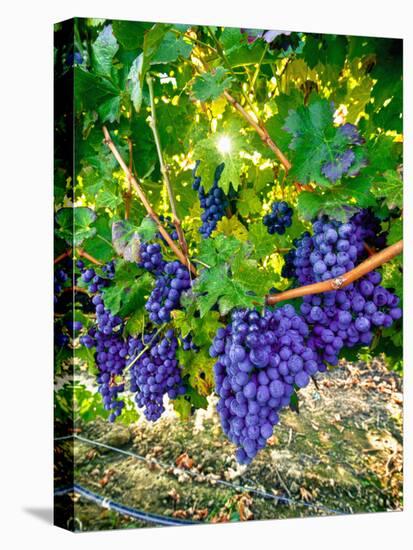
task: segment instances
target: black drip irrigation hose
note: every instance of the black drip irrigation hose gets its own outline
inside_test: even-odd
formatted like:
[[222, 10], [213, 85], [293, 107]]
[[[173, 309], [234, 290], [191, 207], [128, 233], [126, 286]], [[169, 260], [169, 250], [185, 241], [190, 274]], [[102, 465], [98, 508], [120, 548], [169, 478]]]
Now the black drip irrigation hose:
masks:
[[[243, 485], [239, 485], [220, 479], [208, 480], [213, 484], [220, 485], [231, 488], [238, 492], [247, 492], [255, 494], [265, 499], [270, 499], [275, 501], [297, 506], [302, 506], [323, 511], [329, 514], [342, 515], [346, 513], [320, 504], [316, 504], [293, 499], [285, 496], [280, 496], [272, 494], [254, 487]], [[55, 442], [66, 441], [66, 440], [75, 439], [85, 443], [110, 450], [126, 456], [131, 457], [149, 464], [155, 464], [164, 469], [173, 469], [181, 473], [186, 474], [194, 478], [199, 477], [199, 474], [190, 470], [184, 470], [177, 467], [162, 462], [155, 459], [149, 459], [136, 453], [118, 448], [74, 434], [55, 438]]]
[[116, 512], [124, 516], [154, 524], [167, 526], [188, 525], [198, 524], [199, 522], [164, 516], [147, 512], [126, 506], [94, 492], [78, 484], [74, 484], [73, 486], [59, 488], [54, 491], [54, 496], [62, 496], [73, 492], [98, 505]]

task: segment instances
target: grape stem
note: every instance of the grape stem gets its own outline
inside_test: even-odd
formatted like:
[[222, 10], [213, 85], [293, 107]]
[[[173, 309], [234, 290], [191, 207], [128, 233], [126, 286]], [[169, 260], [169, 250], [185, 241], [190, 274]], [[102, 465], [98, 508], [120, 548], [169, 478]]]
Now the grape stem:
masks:
[[84, 249], [78, 248], [76, 250], [77, 255], [86, 259], [92, 263], [96, 265], [103, 265], [103, 263], [92, 256], [88, 253], [83, 250]]
[[151, 340], [137, 355], [129, 364], [124, 367], [123, 373], [126, 373], [139, 359], [145, 352], [149, 350], [152, 344], [162, 329], [162, 327], [160, 327], [155, 333]]
[[227, 100], [241, 115], [254, 129], [258, 134], [261, 139], [274, 153], [284, 167], [287, 172], [291, 169], [292, 166], [290, 162], [272, 139], [269, 134], [263, 123], [260, 121], [257, 122], [232, 96], [228, 91], [224, 91], [224, 96]]
[[136, 192], [140, 200], [151, 218], [157, 226], [159, 231], [171, 249], [182, 264], [189, 268], [195, 276], [197, 273], [195, 268], [172, 239], [169, 234], [163, 226], [158, 216], [153, 209], [142, 188], [134, 176], [129, 169], [114, 143], [106, 126], [103, 126], [104, 142], [108, 147], [123, 170], [128, 180]]
[[65, 252], [61, 254], [54, 259], [54, 265], [58, 264], [66, 258], [71, 256], [73, 251], [71, 248]]
[[[254, 112], [255, 118], [249, 114], [235, 98], [226, 90], [222, 93], [226, 99], [255, 130], [265, 145], [269, 147], [274, 153], [284, 167], [287, 173], [291, 168], [292, 166], [290, 162], [276, 144], [271, 138], [264, 124]], [[206, 71], [212, 71], [205, 61], [201, 60], [202, 63]], [[244, 94], [244, 93], [241, 87], [241, 93]]]
[[[79, 257], [83, 257], [88, 260], [92, 263], [96, 265], [102, 265], [102, 262], [101, 262], [80, 248], [76, 248], [76, 253]], [[73, 251], [72, 247], [65, 252], [61, 254], [54, 259], [54, 265], [58, 264], [66, 258], [68, 258], [72, 257]]]
[[275, 294], [266, 295], [266, 305], [272, 305], [287, 300], [311, 294], [316, 294], [341, 289], [347, 286], [383, 264], [386, 263], [402, 252], [403, 248], [403, 241], [401, 240], [394, 244], [372, 255], [356, 267], [341, 276], [321, 282], [303, 286]]
[[179, 244], [184, 255], [187, 259], [188, 249], [182, 227], [181, 222], [178, 216], [177, 211], [175, 198], [169, 176], [169, 170], [164, 161], [162, 149], [157, 124], [154, 93], [152, 77], [148, 74], [146, 79], [147, 81], [149, 91], [151, 112], [151, 117], [149, 125], [152, 131], [154, 137], [161, 171], [165, 185], [167, 189], [170, 204], [173, 217], [173, 223], [177, 231]]
[[[132, 189], [130, 180], [128, 180], [128, 190], [124, 193], [125, 213], [125, 220], [128, 220], [130, 216], [131, 203], [132, 195]], [[133, 174], [133, 145], [132, 141], [128, 136], [127, 141], [128, 141], [129, 159], [129, 171]]]

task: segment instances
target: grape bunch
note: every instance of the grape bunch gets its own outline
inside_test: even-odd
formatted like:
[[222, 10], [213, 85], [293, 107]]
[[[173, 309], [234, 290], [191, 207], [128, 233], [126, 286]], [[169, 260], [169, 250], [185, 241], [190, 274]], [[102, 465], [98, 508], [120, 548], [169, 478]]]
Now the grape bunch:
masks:
[[282, 274], [286, 277], [294, 277], [299, 285], [303, 285], [326, 280], [332, 278], [339, 277], [350, 270], [366, 256], [364, 244], [365, 242], [379, 248], [385, 245], [386, 234], [380, 232], [380, 222], [369, 209], [364, 209], [352, 216], [347, 223], [330, 220], [325, 216], [313, 222], [313, 237], [307, 232], [293, 242], [294, 246], [284, 257], [285, 263]]
[[128, 347], [122, 338], [119, 330], [110, 334], [103, 332], [97, 326], [91, 328], [85, 336], [81, 337], [81, 343], [88, 348], [96, 347], [95, 359], [98, 370], [97, 381], [99, 385], [98, 390], [102, 397], [105, 409], [111, 411], [109, 417], [109, 422], [114, 422], [121, 413], [124, 407], [124, 401], [119, 398], [119, 394], [125, 391], [125, 385], [123, 377], [123, 372], [126, 365], [126, 358], [128, 351]]
[[191, 284], [189, 270], [178, 261], [166, 262], [163, 272], [158, 275], [156, 279], [155, 286], [151, 293], [145, 306], [146, 309], [149, 313], [149, 317], [152, 322], [158, 324], [162, 324], [171, 320], [171, 311], [175, 309], [179, 308], [180, 300], [182, 292], [190, 288]]
[[149, 272], [158, 275], [162, 273], [165, 267], [166, 263], [163, 258], [160, 245], [156, 243], [151, 244], [149, 243], [142, 243], [140, 247], [140, 260], [138, 263], [139, 266], [145, 269]]
[[179, 339], [180, 342], [184, 351], [191, 351], [198, 352], [200, 348], [195, 344], [190, 334], [189, 334], [185, 337], [180, 336]]
[[226, 210], [229, 205], [229, 201], [222, 189], [218, 187], [218, 183], [225, 165], [224, 163], [221, 164], [216, 168], [214, 180], [212, 188], [206, 193], [201, 183], [201, 177], [196, 176], [196, 171], [199, 165], [200, 161], [197, 161], [193, 173], [194, 180], [193, 183], [192, 188], [198, 192], [200, 204], [204, 211], [201, 216], [202, 225], [199, 231], [204, 238], [208, 238], [216, 227], [218, 222], [225, 214]]
[[[313, 348], [318, 350], [324, 360], [333, 365], [337, 364], [340, 351], [345, 347], [353, 347], [357, 345], [370, 345], [373, 339], [375, 328], [387, 328], [402, 316], [398, 297], [380, 285], [381, 277], [379, 272], [373, 271], [341, 290], [334, 290], [321, 294], [304, 296], [301, 308], [301, 312], [308, 324], [312, 326], [310, 341]], [[364, 242], [369, 242], [374, 245], [385, 244], [385, 235], [380, 233], [380, 223], [370, 210], [363, 210], [351, 217], [348, 223], [328, 220], [325, 216], [313, 223], [313, 237], [307, 232], [294, 242], [295, 246], [286, 256], [283, 271], [284, 276], [294, 277], [300, 286], [339, 277], [355, 267], [357, 263], [365, 257]]]
[[131, 392], [136, 392], [135, 399], [138, 407], [143, 409], [143, 413], [148, 420], [153, 421], [158, 420], [164, 411], [164, 396], [167, 395], [173, 399], [186, 392], [182, 381], [180, 367], [176, 358], [176, 353], [178, 342], [172, 329], [168, 329], [163, 338], [153, 334], [146, 334], [143, 339], [131, 338], [129, 342], [128, 352], [130, 357]]
[[265, 215], [263, 219], [263, 223], [267, 228], [268, 233], [272, 235], [276, 233], [280, 235], [284, 234], [287, 228], [292, 225], [292, 217], [293, 211], [286, 201], [282, 201], [280, 202], [273, 202], [270, 213]]
[[110, 262], [101, 268], [107, 279], [97, 275], [94, 269], [84, 267], [83, 262], [79, 261], [76, 266], [81, 270], [83, 282], [89, 283], [88, 290], [93, 294], [92, 303], [95, 307], [96, 319], [96, 325], [90, 329], [88, 333], [80, 338], [80, 343], [88, 348], [96, 348], [95, 358], [98, 371], [97, 379], [98, 389], [102, 396], [105, 409], [110, 411], [109, 421], [113, 422], [121, 413], [125, 403], [118, 397], [125, 389], [123, 377], [123, 372], [126, 365], [126, 359], [128, 351], [128, 347], [122, 336], [123, 322], [120, 317], [111, 313], [104, 305], [100, 291], [107, 286], [114, 275], [114, 263]]
[[333, 365], [337, 365], [340, 351], [345, 347], [349, 348], [359, 345], [371, 345], [375, 328], [388, 328], [397, 320], [401, 318], [402, 312], [399, 306], [399, 298], [391, 292], [380, 285], [381, 279], [380, 272], [372, 271], [362, 278], [341, 290], [315, 295], [304, 296], [301, 308], [301, 312], [308, 323], [312, 325], [312, 333], [310, 339], [313, 347], [319, 351], [323, 359]]
[[326, 368], [315, 351], [307, 341], [309, 334], [309, 326], [291, 305], [285, 305], [273, 311], [266, 309], [262, 315], [255, 310], [236, 310], [232, 316], [232, 322], [226, 327], [218, 330], [210, 350], [210, 355], [217, 358], [214, 368], [216, 388], [219, 399], [217, 407], [224, 432], [237, 447], [236, 457], [239, 463], [248, 464], [265, 445], [279, 419], [278, 414], [281, 408], [289, 405], [295, 385], [301, 388], [308, 384], [311, 376]]

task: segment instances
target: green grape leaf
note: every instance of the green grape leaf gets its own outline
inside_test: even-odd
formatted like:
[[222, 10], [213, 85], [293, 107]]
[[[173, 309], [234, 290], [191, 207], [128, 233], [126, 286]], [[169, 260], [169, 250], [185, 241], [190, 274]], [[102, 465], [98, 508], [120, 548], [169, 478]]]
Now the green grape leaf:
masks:
[[253, 295], [247, 295], [248, 289], [241, 284], [231, 279], [227, 265], [220, 265], [201, 272], [193, 288], [195, 292], [199, 294], [198, 299], [198, 305], [201, 317], [202, 317], [218, 302], [220, 314], [225, 315], [234, 307], [251, 307], [255, 299]]
[[235, 254], [244, 248], [243, 244], [234, 237], [226, 237], [223, 235], [217, 235], [216, 237], [203, 240], [200, 245], [199, 258], [201, 260], [210, 267], [214, 267], [229, 261], [233, 258]]
[[186, 420], [190, 418], [191, 414], [191, 408], [192, 410], [191, 404], [189, 399], [186, 399], [186, 396], [181, 395], [172, 401], [174, 410], [178, 415], [181, 420]]
[[233, 280], [238, 282], [254, 293], [258, 298], [263, 298], [271, 287], [274, 281], [273, 275], [263, 269], [259, 269], [257, 261], [252, 259], [246, 259], [244, 253], [236, 255], [231, 264], [231, 269]]
[[98, 112], [102, 122], [108, 121], [112, 123], [119, 120], [120, 115], [121, 99], [118, 95], [117, 97], [110, 98], [100, 104], [98, 108]]
[[247, 217], [248, 215], [260, 212], [262, 207], [261, 203], [256, 193], [255, 189], [251, 188], [245, 188], [240, 191], [238, 202], [237, 200], [237, 210], [243, 217]]
[[219, 313], [215, 311], [209, 311], [202, 319], [194, 315], [196, 308], [196, 303], [192, 301], [188, 309], [180, 310], [174, 310], [172, 313], [173, 322], [175, 327], [177, 328], [184, 338], [190, 334], [194, 343], [198, 346], [209, 346], [217, 331], [222, 325], [219, 318]]
[[212, 234], [213, 237], [219, 234], [224, 235], [228, 237], [232, 236], [240, 241], [245, 242], [248, 237], [248, 232], [245, 226], [241, 222], [235, 214], [229, 218], [225, 216], [218, 222], [216, 228]]
[[91, 73], [77, 66], [74, 69], [74, 92], [76, 108], [79, 112], [83, 109], [98, 109], [101, 104], [120, 95], [120, 91], [112, 82], [107, 79]]
[[227, 70], [221, 66], [216, 68], [215, 73], [204, 73], [196, 77], [195, 81], [192, 87], [192, 90], [197, 100], [204, 101], [208, 101], [216, 99], [229, 87], [233, 77], [227, 76]]
[[360, 169], [366, 164], [362, 150], [356, 150], [361, 147], [359, 136], [350, 135], [333, 125], [333, 115], [330, 103], [326, 100], [317, 100], [304, 107], [300, 107], [290, 112], [286, 119], [284, 129], [292, 135], [290, 147], [294, 152], [291, 160], [293, 165], [288, 178], [305, 184], [311, 182], [316, 183], [322, 187], [326, 188], [330, 187], [345, 174], [352, 176], [357, 174]]
[[403, 183], [401, 178], [397, 171], [393, 170], [387, 170], [382, 177], [375, 180], [371, 190], [374, 195], [378, 198], [383, 198], [385, 204], [391, 209], [398, 207], [400, 209], [403, 205]]
[[246, 40], [245, 35], [242, 34], [240, 28], [230, 27], [225, 27], [222, 32], [219, 38], [220, 42], [223, 46], [224, 50], [227, 55], [234, 52], [244, 45]]
[[152, 240], [155, 236], [157, 234], [158, 230], [156, 223], [150, 217], [146, 216], [142, 220], [141, 224], [136, 228], [137, 233], [140, 235], [145, 242]]
[[318, 213], [322, 207], [323, 203], [323, 198], [320, 194], [304, 191], [299, 194], [297, 204], [297, 210], [300, 217], [305, 220], [309, 221], [313, 219]]
[[104, 303], [106, 308], [110, 310], [111, 313], [115, 315], [120, 312], [122, 301], [123, 293], [124, 291], [122, 287], [118, 286], [112, 286], [103, 290], [103, 295]]
[[176, 61], [180, 56], [186, 59], [188, 58], [192, 50], [192, 44], [186, 41], [183, 37], [178, 35], [171, 31], [169, 31], [164, 37], [157, 51], [151, 59], [151, 63], [154, 64], [163, 63], [161, 64], [170, 63]]
[[180, 348], [177, 355], [179, 363], [182, 365], [182, 376], [189, 381], [190, 385], [198, 392], [200, 396], [208, 396], [213, 388], [214, 384], [213, 377], [213, 367], [215, 360], [209, 356], [208, 349], [201, 349], [197, 353], [190, 351], [184, 351]]
[[273, 235], [270, 235], [261, 220], [254, 223], [249, 226], [248, 239], [252, 244], [254, 248], [251, 258], [258, 260], [262, 259], [272, 254], [276, 249], [276, 242]]
[[133, 50], [144, 47], [143, 46], [144, 33], [154, 24], [149, 23], [128, 21], [116, 20], [112, 23], [113, 32], [119, 43], [127, 50]]
[[102, 293], [105, 306], [110, 310], [112, 314], [120, 314], [122, 318], [132, 315], [143, 315], [147, 295], [150, 293], [153, 283], [151, 275], [147, 272], [141, 275], [142, 271], [135, 264], [124, 261], [119, 261], [116, 267], [114, 282], [112, 286], [104, 288]]
[[110, 77], [113, 64], [113, 59], [119, 48], [117, 41], [112, 31], [112, 25], [107, 25], [99, 34], [92, 46], [92, 54], [94, 70], [98, 74]]
[[93, 236], [96, 234], [96, 228], [90, 226], [96, 219], [96, 215], [94, 211], [89, 208], [85, 207], [68, 208], [64, 207], [58, 211], [55, 218], [58, 225], [56, 229], [56, 234], [67, 242], [71, 246], [80, 246], [84, 240]]
[[96, 208], [105, 208], [114, 209], [122, 203], [123, 199], [114, 193], [110, 189], [106, 188], [98, 193], [96, 197]]
[[387, 243], [390, 245], [395, 243], [402, 239], [403, 237], [403, 223], [401, 219], [396, 219], [396, 220], [392, 222], [388, 235], [387, 239]]
[[194, 151], [194, 157], [201, 161], [196, 172], [201, 178], [202, 185], [206, 192], [213, 186], [215, 171], [217, 166], [224, 162], [225, 166], [218, 183], [219, 187], [223, 189], [224, 193], [228, 194], [231, 184], [235, 191], [241, 186], [240, 174], [243, 166], [243, 161], [239, 154], [239, 150], [236, 149], [237, 141], [233, 142], [234, 149], [227, 153], [219, 152], [220, 136], [214, 135], [215, 136], [198, 141], [195, 146]]
[[388, 262], [382, 266], [382, 277], [383, 275], [382, 284], [385, 287], [394, 289], [396, 295], [402, 300], [403, 298], [403, 283], [402, 262], [402, 258], [403, 257], [399, 256]]
[[98, 260], [105, 263], [113, 258], [114, 252], [111, 240], [111, 234], [110, 221], [107, 215], [102, 212], [100, 212], [96, 220], [92, 225], [96, 232], [93, 238], [88, 238], [82, 245], [84, 250]]

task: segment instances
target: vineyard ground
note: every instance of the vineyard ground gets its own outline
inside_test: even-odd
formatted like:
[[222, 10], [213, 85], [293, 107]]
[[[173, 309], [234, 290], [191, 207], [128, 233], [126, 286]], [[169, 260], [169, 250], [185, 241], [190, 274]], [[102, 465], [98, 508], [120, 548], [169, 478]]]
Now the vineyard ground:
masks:
[[[233, 457], [233, 446], [224, 438], [212, 401], [207, 411], [197, 411], [194, 418], [182, 423], [170, 412], [154, 425], [142, 420], [128, 427], [99, 420], [81, 425], [80, 436], [139, 454], [147, 460], [140, 460], [75, 440], [75, 482], [93, 491], [123, 504], [153, 513], [204, 522], [218, 522], [235, 520], [268, 519], [329, 515], [327, 508], [343, 513], [397, 511], [402, 509], [402, 394], [401, 379], [397, 374], [388, 371], [380, 360], [374, 359], [370, 364], [342, 362], [336, 370], [318, 377], [318, 387], [312, 384], [300, 393], [300, 412], [285, 411], [268, 446], [249, 467], [237, 465]], [[97, 530], [149, 526], [86, 501], [76, 494], [59, 498], [57, 512], [66, 516], [70, 498], [75, 501], [75, 526], [77, 530]], [[256, 493], [216, 484], [215, 479], [259, 489], [281, 499], [264, 498]], [[56, 455], [59, 461], [69, 452], [72, 442], [57, 442]]]

